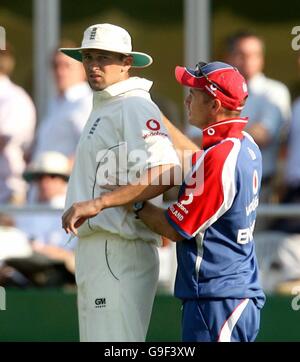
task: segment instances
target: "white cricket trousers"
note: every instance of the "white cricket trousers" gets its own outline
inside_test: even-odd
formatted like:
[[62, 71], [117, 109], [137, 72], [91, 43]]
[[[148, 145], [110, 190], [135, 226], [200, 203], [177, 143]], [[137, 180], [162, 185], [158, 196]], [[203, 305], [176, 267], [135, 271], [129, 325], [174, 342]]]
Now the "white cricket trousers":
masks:
[[80, 239], [76, 248], [76, 281], [78, 289], [78, 307], [79, 319], [80, 341], [123, 342], [130, 342], [145, 341], [146, 335], [150, 320], [154, 298], [156, 292], [159, 273], [159, 261], [157, 249], [155, 245], [141, 241], [126, 240], [116, 235], [106, 232], [99, 232]]

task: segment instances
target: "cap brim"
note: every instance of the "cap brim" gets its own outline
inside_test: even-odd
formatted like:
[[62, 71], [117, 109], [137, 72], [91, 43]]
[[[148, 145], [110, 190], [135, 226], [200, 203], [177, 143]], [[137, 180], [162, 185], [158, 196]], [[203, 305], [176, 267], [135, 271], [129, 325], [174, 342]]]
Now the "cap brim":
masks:
[[177, 66], [176, 65], [175, 72], [175, 77], [177, 81], [181, 84], [192, 88], [196, 88], [203, 89], [206, 83], [205, 78], [202, 76], [196, 76], [194, 70], [185, 67]]
[[24, 181], [31, 182], [37, 179], [42, 175], [54, 175], [58, 177], [60, 177], [67, 181], [68, 181], [69, 177], [70, 176], [66, 174], [62, 174], [53, 172], [46, 173], [48, 172], [25, 171], [23, 174]]
[[132, 66], [135, 67], [146, 67], [152, 64], [153, 62], [153, 61], [152, 57], [147, 54], [139, 52], [131, 52], [130, 55], [132, 55], [133, 59], [133, 63]]
[[[152, 57], [147, 54], [139, 52], [132, 52], [128, 53], [125, 53], [131, 55], [133, 58], [133, 62], [132, 67], [138, 67], [142, 68], [151, 65], [153, 61]], [[59, 50], [68, 56], [78, 61], [82, 62], [82, 56], [81, 51], [84, 49], [92, 49], [90, 48], [60, 48]], [[116, 52], [115, 50], [109, 49], [101, 49], [103, 50]], [[99, 48], [94, 48], [97, 49]]]
[[81, 48], [60, 48], [59, 50], [68, 56], [78, 61], [82, 62], [82, 56], [81, 51], [80, 53]]

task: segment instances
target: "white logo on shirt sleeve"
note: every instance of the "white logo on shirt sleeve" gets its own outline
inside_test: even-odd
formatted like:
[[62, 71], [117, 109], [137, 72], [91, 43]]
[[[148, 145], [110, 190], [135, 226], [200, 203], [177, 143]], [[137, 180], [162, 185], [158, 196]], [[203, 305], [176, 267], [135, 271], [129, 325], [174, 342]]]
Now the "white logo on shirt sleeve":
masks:
[[177, 211], [173, 205], [171, 205], [169, 209], [174, 216], [180, 221], [182, 221], [184, 217], [178, 210]]
[[246, 244], [252, 241], [253, 239], [253, 235], [255, 224], [255, 220], [250, 227], [245, 229], [240, 229], [238, 230], [237, 243], [240, 244]]

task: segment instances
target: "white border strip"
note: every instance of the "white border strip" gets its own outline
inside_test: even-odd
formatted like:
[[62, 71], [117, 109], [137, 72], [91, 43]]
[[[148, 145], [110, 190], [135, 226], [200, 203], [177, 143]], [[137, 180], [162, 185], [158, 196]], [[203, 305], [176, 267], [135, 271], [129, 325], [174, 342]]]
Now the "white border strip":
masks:
[[225, 322], [221, 329], [218, 340], [218, 342], [230, 342], [231, 340], [231, 336], [233, 329], [235, 326], [242, 313], [246, 307], [249, 301], [249, 298], [246, 298], [236, 307], [230, 316]]

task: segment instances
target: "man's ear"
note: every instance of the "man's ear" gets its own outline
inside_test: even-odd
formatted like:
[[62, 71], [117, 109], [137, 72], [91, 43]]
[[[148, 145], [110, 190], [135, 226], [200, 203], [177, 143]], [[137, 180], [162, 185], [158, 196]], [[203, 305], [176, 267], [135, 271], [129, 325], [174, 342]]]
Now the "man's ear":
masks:
[[215, 98], [212, 103], [212, 105], [211, 109], [214, 114], [218, 114], [220, 110], [222, 107], [221, 101], [220, 100]]
[[124, 68], [128, 71], [131, 67], [133, 63], [133, 57], [129, 55], [130, 56], [126, 56], [123, 60], [123, 64]]

